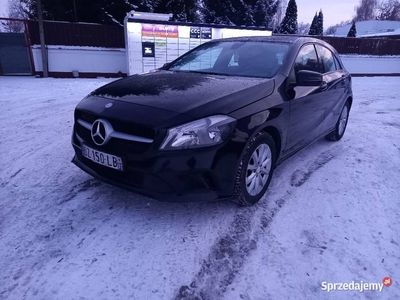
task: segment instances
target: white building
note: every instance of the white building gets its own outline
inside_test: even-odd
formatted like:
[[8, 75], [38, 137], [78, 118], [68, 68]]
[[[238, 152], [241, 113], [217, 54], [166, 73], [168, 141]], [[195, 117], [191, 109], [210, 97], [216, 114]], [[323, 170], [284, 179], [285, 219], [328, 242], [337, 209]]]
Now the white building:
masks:
[[127, 64], [127, 73], [130, 75], [150, 71], [163, 66], [164, 64], [172, 61], [197, 46], [210, 40], [215, 39], [244, 36], [271, 36], [273, 31], [260, 27], [230, 26], [226, 25], [189, 23], [181, 22], [169, 22], [170, 15], [138, 12], [130, 11], [125, 19], [125, 41]]

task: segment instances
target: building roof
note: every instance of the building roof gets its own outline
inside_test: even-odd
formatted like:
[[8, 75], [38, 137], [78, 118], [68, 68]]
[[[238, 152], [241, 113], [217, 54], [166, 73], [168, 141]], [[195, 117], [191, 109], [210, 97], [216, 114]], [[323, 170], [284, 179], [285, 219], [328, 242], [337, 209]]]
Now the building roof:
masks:
[[[371, 36], [369, 37], [378, 36], [382, 36], [392, 35], [394, 31], [398, 33], [393, 35], [399, 35], [398, 31], [400, 28], [400, 21], [376, 20], [370, 20], [366, 21], [362, 21], [356, 22], [357, 37], [362, 37]], [[334, 35], [339, 37], [343, 36], [346, 37], [349, 31], [352, 24], [347, 24], [347, 25], [336, 27], [336, 31]]]
[[397, 29], [393, 31], [383, 32], [379, 33], [375, 33], [363, 35], [360, 37], [374, 37], [391, 36], [400, 36], [400, 28]]

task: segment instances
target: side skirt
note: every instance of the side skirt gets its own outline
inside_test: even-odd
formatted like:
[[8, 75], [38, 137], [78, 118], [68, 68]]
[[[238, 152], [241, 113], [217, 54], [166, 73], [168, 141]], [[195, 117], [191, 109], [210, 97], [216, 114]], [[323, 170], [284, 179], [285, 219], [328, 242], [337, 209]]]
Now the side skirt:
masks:
[[286, 160], [302, 150], [313, 144], [321, 139], [327, 135], [335, 130], [335, 127], [332, 128], [321, 134], [311, 142], [298, 149], [297, 149], [290, 153], [286, 154], [283, 156], [282, 156], [277, 160], [276, 165], [277, 166], [279, 165]]

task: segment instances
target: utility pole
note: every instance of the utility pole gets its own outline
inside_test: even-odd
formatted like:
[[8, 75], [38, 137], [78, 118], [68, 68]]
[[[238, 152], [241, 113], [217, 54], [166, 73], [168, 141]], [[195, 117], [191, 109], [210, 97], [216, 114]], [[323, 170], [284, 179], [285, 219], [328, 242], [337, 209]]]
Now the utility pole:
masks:
[[78, 22], [77, 12], [76, 5], [76, 1], [74, 0], [73, 1], [74, 14], [75, 22]]
[[37, 11], [38, 17], [39, 31], [41, 47], [42, 58], [43, 76], [44, 77], [48, 77], [48, 59], [47, 52], [45, 44], [44, 31], [43, 23], [42, 10], [41, 0], [37, 0]]

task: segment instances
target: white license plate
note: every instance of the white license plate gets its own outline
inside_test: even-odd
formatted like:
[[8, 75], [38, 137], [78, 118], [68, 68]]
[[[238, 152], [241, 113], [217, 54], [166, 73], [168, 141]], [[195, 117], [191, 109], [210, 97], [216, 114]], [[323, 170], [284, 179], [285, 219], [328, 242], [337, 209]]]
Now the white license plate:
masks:
[[104, 166], [118, 170], [123, 171], [123, 165], [122, 160], [120, 157], [105, 153], [88, 147], [84, 145], [82, 145], [82, 155], [88, 159], [92, 160], [94, 162]]

